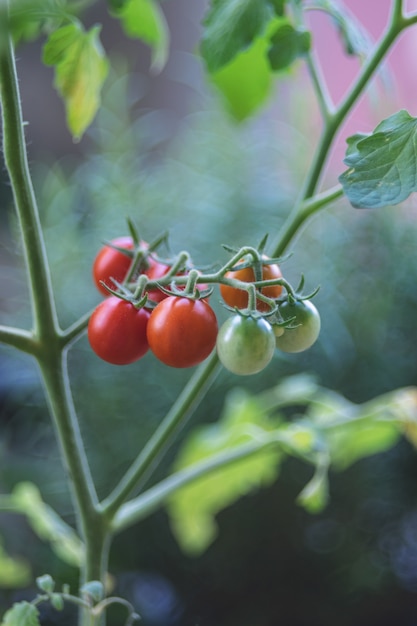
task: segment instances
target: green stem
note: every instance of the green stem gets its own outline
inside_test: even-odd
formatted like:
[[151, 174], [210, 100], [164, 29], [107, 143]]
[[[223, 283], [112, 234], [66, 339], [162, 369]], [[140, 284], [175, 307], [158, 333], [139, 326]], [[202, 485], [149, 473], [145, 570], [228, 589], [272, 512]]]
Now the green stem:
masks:
[[[10, 40], [2, 46], [0, 57], [0, 97], [2, 105], [3, 135], [3, 145], [5, 162], [11, 181], [24, 246], [25, 258], [29, 279], [29, 283], [32, 307], [34, 314], [34, 337], [40, 337], [55, 336], [59, 329], [49, 269], [36, 200], [30, 175], [27, 157], [17, 75], [12, 44]], [[42, 315], [36, 313], [42, 311]]]
[[0, 325], [0, 343], [8, 345], [26, 353], [33, 354], [36, 352], [37, 347], [31, 332], [18, 328]]
[[218, 471], [237, 461], [254, 455], [260, 452], [264, 452], [266, 448], [276, 447], [281, 444], [276, 438], [250, 442], [231, 449], [220, 452], [210, 459], [206, 459], [169, 476], [139, 496], [127, 502], [119, 508], [113, 520], [112, 527], [114, 532], [119, 532], [145, 518], [162, 506], [171, 495], [179, 489], [213, 472]]
[[[324, 127], [308, 174], [300, 197], [286, 221], [273, 249], [273, 256], [281, 256], [302, 225], [315, 211], [306, 211], [304, 202], [313, 196], [321, 178], [334, 139], [346, 117], [368, 84], [371, 78], [392, 45], [402, 30], [415, 23], [417, 16], [413, 15], [405, 19], [402, 14], [402, 0], [395, 0], [387, 29], [373, 52], [363, 66], [354, 84], [336, 110], [331, 115], [327, 110], [324, 119]], [[323, 202], [318, 208], [325, 206], [329, 202]]]
[[[86, 558], [82, 574], [83, 580], [97, 579], [103, 580], [107, 565], [108, 537], [103, 516], [99, 507], [73, 404], [66, 365], [66, 351], [63, 346], [63, 334], [59, 328], [49, 267], [38, 210], [28, 164], [20, 99], [13, 47], [10, 36], [7, 42], [3, 41], [0, 54], [0, 95], [2, 110], [4, 158], [11, 182], [22, 238], [27, 268], [34, 324], [32, 333], [15, 329], [0, 328], [0, 337], [8, 343], [33, 354], [37, 360], [41, 371], [46, 394], [63, 458], [69, 477], [79, 529], [86, 548]], [[81, 623], [86, 623], [86, 616], [81, 616]]]
[[216, 350], [209, 357], [195, 372], [155, 432], [114, 490], [102, 504], [104, 512], [109, 515], [115, 514], [118, 509], [137, 486], [140, 480], [150, 471], [160, 458], [161, 454], [166, 450], [174, 435], [180, 429], [204, 396], [219, 371], [219, 363]]
[[[52, 355], [39, 362], [50, 410], [53, 416], [63, 459], [67, 470], [78, 508], [82, 514], [82, 527], [87, 526], [90, 520], [96, 521], [98, 506], [98, 501], [83, 445], [69, 385], [66, 358], [66, 352], [62, 352], [60, 356]], [[83, 540], [88, 529], [83, 528]]]

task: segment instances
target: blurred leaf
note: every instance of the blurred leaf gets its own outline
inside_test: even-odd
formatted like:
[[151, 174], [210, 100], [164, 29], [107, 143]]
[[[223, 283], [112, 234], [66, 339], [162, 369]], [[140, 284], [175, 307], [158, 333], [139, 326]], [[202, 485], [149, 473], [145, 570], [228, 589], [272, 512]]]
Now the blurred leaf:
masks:
[[29, 584], [31, 579], [31, 572], [29, 564], [22, 560], [8, 556], [0, 543], [0, 588], [18, 588], [23, 587]]
[[310, 50], [311, 42], [311, 34], [307, 31], [294, 28], [290, 23], [286, 22], [278, 26], [272, 35], [270, 41], [271, 45], [268, 51], [268, 57], [272, 70], [277, 71], [286, 69], [294, 63], [298, 58], [303, 56]]
[[371, 135], [357, 134], [348, 139], [348, 147], [344, 162], [350, 168], [341, 175], [339, 179], [349, 200], [354, 207], [361, 208], [374, 208], [397, 204], [403, 201], [413, 192], [417, 190], [417, 152], [416, 148], [417, 128], [417, 119], [410, 116], [406, 111], [402, 110], [383, 121], [376, 127]]
[[15, 603], [12, 608], [7, 611], [0, 626], [40, 626], [39, 615], [38, 609], [33, 604], [23, 601], [24, 602]]
[[264, 39], [258, 39], [246, 50], [236, 55], [232, 61], [211, 75], [212, 83], [221, 91], [226, 103], [226, 107], [236, 120], [241, 121], [245, 119], [255, 112], [267, 99], [271, 92], [272, 84], [272, 78], [266, 54], [268, 42]]
[[65, 103], [68, 126], [75, 139], [79, 139], [92, 121], [96, 114], [100, 104], [100, 92], [108, 71], [108, 63], [99, 40], [100, 26], [93, 27], [89, 32], [84, 31], [81, 25], [73, 23], [60, 28], [50, 35], [44, 47], [43, 54], [44, 63], [55, 67], [55, 85]]
[[201, 53], [206, 63], [209, 72], [214, 73], [231, 61], [236, 55], [249, 47], [254, 41], [256, 37], [262, 36], [271, 17], [271, 9], [268, 0], [212, 0], [211, 5], [203, 22], [204, 30], [200, 47]]
[[[417, 424], [417, 392], [415, 388], [403, 389], [383, 395], [363, 404], [354, 404], [336, 392], [317, 387], [304, 376], [296, 376], [280, 383], [276, 388], [252, 397], [242, 390], [235, 390], [229, 394], [222, 417], [218, 423], [201, 427], [192, 432], [181, 449], [175, 465], [177, 471], [196, 468], [205, 460], [215, 461], [209, 473], [195, 479], [169, 497], [168, 507], [172, 528], [182, 548], [190, 554], [199, 554], [214, 540], [217, 530], [215, 515], [243, 495], [274, 481], [278, 475], [280, 466], [286, 455], [292, 455], [316, 466], [315, 474], [298, 496], [297, 502], [311, 513], [318, 513], [326, 506], [328, 499], [328, 469], [330, 464], [337, 470], [345, 469], [358, 460], [389, 449], [398, 441], [405, 424]], [[243, 450], [248, 443], [259, 444], [259, 448], [252, 448], [249, 455], [214, 469], [216, 458], [224, 459], [224, 453]], [[293, 405], [300, 414], [300, 407], [305, 406], [305, 413], [289, 422], [283, 420], [277, 409]]]
[[308, 511], [309, 513], [316, 514], [322, 511], [327, 505], [329, 497], [328, 474], [328, 459], [327, 454], [323, 455], [319, 455], [315, 472], [312, 478], [303, 489], [297, 497], [297, 503]]
[[316, 396], [319, 389], [320, 389], [315, 380], [311, 375], [302, 373], [297, 375], [290, 376], [282, 379], [276, 386], [261, 393], [258, 397], [263, 406], [272, 406], [276, 409], [295, 404], [307, 404]]
[[36, 583], [39, 589], [49, 594], [53, 592], [55, 587], [55, 582], [52, 577], [48, 574], [44, 575], [36, 578]]
[[91, 599], [96, 603], [100, 602], [105, 596], [105, 590], [103, 584], [99, 581], [90, 581], [84, 584], [83, 584], [80, 590], [82, 594], [87, 596]]
[[[177, 539], [184, 551], [196, 555], [204, 551], [214, 539], [217, 533], [215, 515], [221, 510], [234, 502], [243, 495], [261, 487], [272, 483], [278, 475], [281, 455], [279, 451], [270, 449], [236, 462], [220, 471], [211, 473], [176, 492], [169, 501], [168, 508], [172, 527]], [[214, 456], [218, 453], [258, 439], [270, 429], [256, 401], [241, 390], [236, 390], [228, 396], [223, 415], [218, 423], [196, 429], [185, 442], [176, 461], [175, 470], [179, 470]]]
[[412, 445], [417, 449], [417, 390], [414, 386], [397, 390], [390, 395], [390, 404], [397, 420], [398, 420], [400, 428]]
[[330, 453], [332, 465], [339, 470], [345, 469], [359, 459], [390, 449], [398, 440], [400, 435], [399, 421], [403, 418], [403, 412], [397, 407], [395, 394], [387, 395], [364, 404], [358, 405], [350, 402], [335, 392], [324, 391], [313, 401], [307, 412], [308, 417], [322, 433], [326, 441]]
[[169, 37], [169, 31], [164, 14], [158, 2], [154, 0], [125, 0], [123, 3], [118, 0], [112, 3], [113, 14], [120, 19], [121, 23], [126, 34], [130, 37], [140, 39], [152, 48], [153, 53], [152, 64], [152, 69], [156, 71], [162, 70], [166, 63], [168, 57]]
[[62, 611], [64, 607], [64, 600], [61, 594], [57, 593], [54, 593], [49, 596], [49, 600], [54, 609], [58, 611]]
[[273, 8], [276, 15], [280, 17], [284, 15], [285, 11], [285, 6], [287, 2], [287, 0], [269, 0], [269, 2]]
[[[37, 38], [43, 30], [50, 30], [58, 27], [64, 18], [65, 14], [61, 0], [14, 0], [10, 4], [10, 8], [8, 18], [8, 26], [16, 43], [22, 40], [32, 40]], [[3, 7], [0, 6], [0, 20], [4, 22], [4, 17], [2, 14]]]
[[51, 507], [43, 502], [38, 488], [32, 483], [27, 482], [17, 484], [12, 495], [17, 509], [26, 515], [29, 523], [36, 534], [42, 539], [49, 542], [52, 548], [59, 558], [71, 565], [78, 567], [82, 561], [84, 550], [82, 543], [73, 529], [65, 523]]
[[335, 0], [313, 0], [313, 6], [322, 10], [329, 14], [333, 20], [340, 34], [346, 53], [350, 55], [356, 56], [362, 59], [366, 58], [368, 52], [372, 46], [372, 42], [370, 37], [354, 14], [350, 12], [344, 4]]

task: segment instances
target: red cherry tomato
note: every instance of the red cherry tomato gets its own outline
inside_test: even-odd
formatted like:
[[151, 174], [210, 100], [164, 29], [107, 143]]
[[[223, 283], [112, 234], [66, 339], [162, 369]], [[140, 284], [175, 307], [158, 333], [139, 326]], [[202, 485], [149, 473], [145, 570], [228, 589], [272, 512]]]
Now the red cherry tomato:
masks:
[[145, 355], [149, 348], [146, 332], [150, 313], [143, 308], [138, 309], [132, 304], [115, 296], [110, 295], [106, 300], [102, 301], [93, 312], [89, 321], [87, 333], [90, 344], [94, 352], [103, 360], [116, 365], [122, 365], [132, 363]]
[[[239, 309], [245, 309], [248, 305], [248, 296], [247, 291], [223, 284], [220, 284], [220, 293], [225, 303], [232, 307], [236, 307]], [[248, 267], [239, 270], [227, 272], [225, 276], [245, 282], [251, 282], [255, 281], [254, 271], [252, 267]], [[279, 266], [275, 264], [262, 265], [262, 280], [269, 280], [283, 277], [282, 276]], [[261, 289], [262, 294], [270, 298], [276, 299], [282, 294], [282, 285], [272, 285]], [[270, 306], [258, 299], [256, 305], [257, 310], [262, 311], [268, 311]], [[268, 257], [262, 257], [265, 259]]]
[[[93, 263], [93, 276], [96, 287], [102, 295], [109, 296], [110, 292], [100, 283], [104, 282], [110, 288], [115, 289], [116, 286], [112, 279], [120, 283], [124, 280], [130, 268], [132, 257], [121, 252], [107, 245], [100, 249]], [[146, 259], [147, 268], [142, 271], [148, 276], [150, 280], [158, 280], [169, 270], [169, 266], [159, 262], [150, 257]], [[135, 247], [132, 238], [128, 236], [112, 239], [111, 243], [115, 246], [131, 251]], [[164, 293], [158, 289], [148, 291], [149, 298], [157, 303], [166, 297]], [[147, 242], [141, 242], [142, 247], [147, 248]]]
[[156, 357], [168, 366], [180, 368], [195, 366], [209, 356], [215, 346], [218, 328], [216, 316], [209, 304], [203, 300], [193, 300], [183, 297], [169, 296], [158, 304], [152, 313], [148, 323], [147, 336], [150, 348]]
[[[100, 282], [115, 290], [116, 286], [112, 279], [122, 283], [130, 267], [132, 259], [131, 256], [125, 254], [107, 245], [101, 248], [96, 257], [93, 264], [93, 277], [95, 285], [102, 295], [109, 296], [110, 293]], [[133, 241], [131, 237], [126, 236], [114, 239], [110, 242], [114, 245], [127, 250], [132, 250], [134, 246]]]
[[[149, 267], [144, 272], [150, 280], [157, 281], [165, 275], [169, 270], [169, 266], [159, 262], [149, 257], [148, 259]], [[148, 295], [149, 299], [156, 303], [160, 302], [168, 296], [166, 294], [157, 288], [148, 291]], [[165, 285], [165, 287], [169, 288], [169, 285]]]

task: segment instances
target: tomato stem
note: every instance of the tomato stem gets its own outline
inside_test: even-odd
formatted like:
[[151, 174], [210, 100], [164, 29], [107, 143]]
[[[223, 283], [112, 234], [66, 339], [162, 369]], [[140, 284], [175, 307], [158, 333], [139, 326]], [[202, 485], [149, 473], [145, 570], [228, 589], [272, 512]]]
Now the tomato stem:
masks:
[[[341, 126], [364, 90], [390, 48], [404, 29], [417, 22], [417, 15], [412, 15], [407, 18], [403, 16], [403, 0], [395, 0], [386, 30], [373, 52], [366, 60], [356, 80], [336, 110], [327, 110], [324, 116], [324, 125], [311, 166], [305, 180], [304, 186], [298, 200], [283, 226], [273, 247], [273, 252], [271, 256], [281, 256], [299, 233], [303, 225], [314, 213], [343, 195], [343, 191], [339, 185], [328, 192], [317, 196], [315, 203], [313, 196], [322, 176], [334, 140]], [[308, 203], [311, 198], [313, 204]], [[316, 80], [316, 88], [318, 84]]]
[[107, 516], [113, 516], [128, 497], [133, 490], [138, 488], [139, 483], [144, 481], [153, 469], [157, 462], [168, 448], [179, 429], [184, 426], [185, 422], [198, 405], [215, 379], [220, 369], [219, 361], [215, 350], [206, 361], [199, 366], [188, 382], [167, 414], [143, 449], [114, 490], [102, 503], [103, 510]]
[[[78, 527], [86, 547], [86, 559], [82, 569], [82, 578], [86, 580], [92, 578], [104, 580], [109, 536], [104, 523], [105, 518], [101, 513], [81, 437], [77, 418], [73, 405], [66, 365], [66, 351], [63, 345], [74, 337], [80, 328], [64, 334], [59, 327], [49, 267], [36, 199], [29, 170], [13, 46], [10, 35], [2, 44], [0, 51], [0, 98], [2, 106], [3, 144], [4, 159], [11, 183], [21, 234], [28, 276], [33, 318], [33, 329], [31, 333], [15, 329], [0, 328], [0, 339], [33, 355], [38, 362], [42, 375], [46, 395], [61, 451], [64, 464], [69, 474]], [[80, 615], [80, 624], [86, 623], [84, 615]]]

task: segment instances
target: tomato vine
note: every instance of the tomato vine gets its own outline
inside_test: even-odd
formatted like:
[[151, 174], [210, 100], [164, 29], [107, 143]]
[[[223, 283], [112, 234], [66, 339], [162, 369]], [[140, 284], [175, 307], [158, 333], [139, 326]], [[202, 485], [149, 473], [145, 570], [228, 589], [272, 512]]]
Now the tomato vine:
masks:
[[[0, 326], [0, 341], [32, 355], [38, 364], [62, 456], [69, 476], [78, 531], [86, 553], [81, 566], [81, 586], [98, 580], [104, 587], [112, 536], [143, 518], [186, 484], [209, 472], [267, 449], [289, 446], [289, 435], [261, 433], [259, 441], [224, 449], [219, 456], [190, 469], [184, 469], [150, 488], [145, 488], [145, 481], [209, 389], [223, 365], [235, 374], [247, 375], [261, 371], [272, 360], [276, 345], [289, 353], [309, 347], [318, 337], [321, 322], [316, 308], [286, 280], [280, 259], [312, 216], [344, 195], [358, 205], [357, 186], [351, 191], [356, 159], [369, 157], [369, 143], [361, 135], [351, 147], [347, 171], [336, 186], [317, 193], [334, 139], [380, 64], [403, 31], [417, 23], [417, 14], [405, 15], [403, 1], [394, 0], [387, 28], [343, 101], [335, 108], [316, 66], [305, 31], [301, 3], [264, 1], [250, 6], [252, 20], [239, 20], [239, 11], [231, 11], [230, 39], [227, 43], [219, 37], [219, 25], [225, 17], [221, 10], [233, 1], [213, 2], [206, 18], [201, 54], [215, 82], [219, 71], [238, 58], [245, 46], [262, 40], [273, 71], [300, 58], [306, 61], [322, 115], [323, 129], [300, 195], [281, 230], [274, 234], [268, 258], [262, 249], [248, 245], [232, 251], [230, 259], [218, 270], [202, 271], [194, 266], [186, 250], [169, 259], [158, 256], [158, 245], [165, 239], [163, 235], [150, 244], [142, 242], [130, 223], [131, 235], [121, 240], [116, 238], [100, 251], [93, 268], [94, 282], [104, 299], [98, 307], [64, 330], [59, 324], [42, 227], [29, 169], [13, 44], [17, 26], [28, 25], [20, 12], [3, 7], [0, 52], [0, 96], [2, 111], [3, 153], [14, 196], [25, 257], [33, 319], [31, 330]], [[143, 357], [149, 348], [168, 367], [197, 367], [157, 428], [114, 489], [100, 501], [92, 477], [71, 392], [67, 368], [68, 349], [87, 328], [92, 347], [100, 357], [114, 364], [127, 364]], [[69, 127], [78, 139], [92, 119], [91, 111], [98, 107], [99, 91], [108, 69], [96, 28], [87, 32], [73, 15], [59, 11], [58, 2], [50, 18], [54, 25], [44, 50], [44, 62], [55, 67], [56, 83], [66, 102]], [[154, 64], [161, 64], [167, 49], [166, 26], [158, 3], [149, 2], [156, 30], [153, 41]], [[105, 623], [105, 602], [102, 598], [96, 604], [80, 602], [80, 626]], [[80, 62], [85, 53], [95, 69], [90, 102], [70, 89], [84, 77]], [[208, 300], [217, 285], [232, 314], [218, 332], [217, 321]], [[329, 458], [312, 445], [302, 450], [302, 456], [317, 467], [320, 489]], [[133, 29], [128, 2], [111, 3], [113, 11], [121, 20], [126, 31]], [[47, 16], [35, 0], [32, 26], [40, 30]], [[281, 56], [283, 27], [292, 45], [290, 58]], [[381, 196], [384, 201], [388, 192], [398, 180], [381, 180]], [[391, 125], [383, 122], [378, 128], [384, 139]], [[264, 38], [276, 21], [280, 24], [269, 39]], [[415, 121], [408, 116], [405, 121], [412, 129]], [[107, 324], [97, 320], [104, 310]], [[251, 31], [244, 32], [249, 22]], [[400, 133], [398, 124], [393, 132]]]

